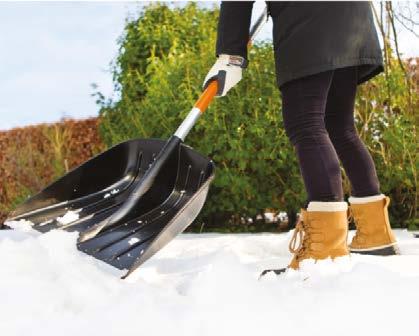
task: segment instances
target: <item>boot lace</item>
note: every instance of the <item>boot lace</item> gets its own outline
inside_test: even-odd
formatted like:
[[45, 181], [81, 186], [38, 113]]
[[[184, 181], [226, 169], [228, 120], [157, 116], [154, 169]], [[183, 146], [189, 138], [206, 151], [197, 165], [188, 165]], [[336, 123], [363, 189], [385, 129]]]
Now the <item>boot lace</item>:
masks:
[[[297, 260], [302, 260], [308, 250], [309, 240], [310, 242], [309, 235], [309, 231], [302, 218], [300, 218], [297, 223], [292, 237], [289, 244], [289, 251], [294, 254]], [[297, 244], [298, 241], [298, 246]]]

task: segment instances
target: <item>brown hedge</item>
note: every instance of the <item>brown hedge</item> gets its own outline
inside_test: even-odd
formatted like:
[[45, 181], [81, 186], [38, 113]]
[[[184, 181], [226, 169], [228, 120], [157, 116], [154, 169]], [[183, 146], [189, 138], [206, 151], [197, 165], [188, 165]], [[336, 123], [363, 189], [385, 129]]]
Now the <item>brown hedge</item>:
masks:
[[91, 118], [83, 120], [66, 119], [54, 124], [43, 124], [4, 131], [0, 131], [0, 224], [4, 220], [11, 209], [30, 195], [38, 191], [56, 178], [84, 162], [104, 149], [104, 145], [98, 133], [99, 118]]

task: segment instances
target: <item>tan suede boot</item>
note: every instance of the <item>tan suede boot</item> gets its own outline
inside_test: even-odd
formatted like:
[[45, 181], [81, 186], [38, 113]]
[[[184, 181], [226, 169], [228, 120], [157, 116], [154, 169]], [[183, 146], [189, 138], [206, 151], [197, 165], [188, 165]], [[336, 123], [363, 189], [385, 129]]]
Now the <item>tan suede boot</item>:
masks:
[[[298, 269], [301, 261], [307, 259], [321, 260], [328, 258], [333, 258], [349, 255], [349, 251], [347, 245], [348, 224], [347, 219], [347, 205], [343, 202], [310, 202], [308, 211], [301, 209], [301, 216], [289, 245], [290, 252], [295, 254], [288, 268]], [[333, 205], [329, 207], [328, 203], [338, 205], [338, 211], [333, 211]], [[300, 245], [296, 248], [297, 240], [298, 236]], [[312, 212], [311, 209], [319, 209]]]
[[388, 207], [390, 202], [389, 198], [383, 195], [360, 198], [351, 197], [349, 200], [351, 202], [350, 209], [350, 215], [353, 217], [357, 231], [350, 245], [350, 252], [357, 253], [375, 255], [392, 255], [399, 254], [396, 239], [391, 228], [388, 215]]

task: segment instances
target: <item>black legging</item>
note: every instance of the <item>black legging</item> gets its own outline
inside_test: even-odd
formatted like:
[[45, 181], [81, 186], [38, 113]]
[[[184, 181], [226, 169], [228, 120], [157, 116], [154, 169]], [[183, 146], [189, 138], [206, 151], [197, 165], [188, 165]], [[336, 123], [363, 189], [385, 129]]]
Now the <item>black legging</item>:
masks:
[[296, 150], [309, 201], [343, 201], [343, 194], [341, 174], [338, 157], [340, 159], [351, 183], [353, 196], [361, 197], [379, 194], [379, 183], [372, 158], [356, 131], [354, 124], [354, 106], [357, 83], [357, 67], [348, 67], [320, 73], [288, 82], [281, 87], [283, 106], [283, 115], [285, 130]]

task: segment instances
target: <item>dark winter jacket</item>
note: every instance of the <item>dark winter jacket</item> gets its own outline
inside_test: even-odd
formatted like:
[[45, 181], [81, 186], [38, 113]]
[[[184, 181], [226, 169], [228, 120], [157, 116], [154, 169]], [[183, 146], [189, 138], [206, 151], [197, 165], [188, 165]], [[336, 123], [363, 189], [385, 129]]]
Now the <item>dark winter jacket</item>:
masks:
[[[383, 70], [383, 61], [380, 47], [369, 2], [268, 2], [268, 8], [273, 21], [273, 39], [276, 65], [277, 81], [279, 86], [291, 80], [333, 69], [351, 66], [358, 66], [358, 83], [365, 82]], [[253, 2], [231, 1], [233, 2], [222, 2], [220, 12], [216, 50], [217, 54], [241, 55], [247, 59], [247, 46]]]

